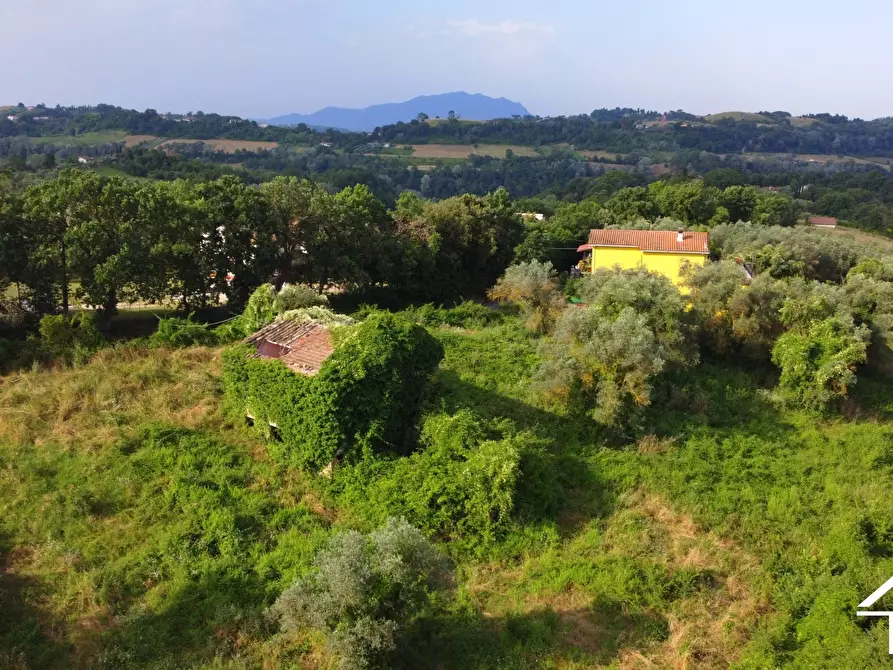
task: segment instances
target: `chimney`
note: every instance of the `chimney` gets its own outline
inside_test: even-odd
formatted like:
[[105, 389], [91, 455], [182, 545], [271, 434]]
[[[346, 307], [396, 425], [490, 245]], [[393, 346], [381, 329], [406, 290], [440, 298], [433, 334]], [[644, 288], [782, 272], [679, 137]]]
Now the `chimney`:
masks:
[[677, 238], [677, 244], [682, 244], [684, 240], [684, 231], [683, 227], [678, 229]]

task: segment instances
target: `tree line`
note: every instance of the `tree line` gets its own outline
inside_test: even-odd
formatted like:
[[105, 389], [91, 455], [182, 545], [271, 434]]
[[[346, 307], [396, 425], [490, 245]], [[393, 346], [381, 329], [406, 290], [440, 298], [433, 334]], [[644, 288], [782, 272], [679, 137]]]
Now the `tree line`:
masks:
[[223, 299], [234, 308], [242, 307], [255, 287], [267, 282], [280, 286], [289, 281], [311, 284], [321, 290], [334, 283], [360, 292], [387, 285], [390, 294], [443, 302], [457, 295], [482, 293], [506, 267], [521, 236], [521, 223], [504, 188], [484, 197], [466, 195], [433, 203], [410, 193], [402, 195], [391, 212], [363, 184], [333, 194], [314, 182], [282, 176], [260, 185], [246, 185], [230, 174], [208, 182], [142, 182], [71, 169], [61, 172], [57, 178], [30, 186], [21, 194], [0, 190], [0, 283], [26, 310], [38, 314], [67, 312], [79, 305], [99, 308], [110, 316], [121, 301], [175, 301], [188, 310]]
[[768, 122], [726, 118], [710, 124], [691, 115], [677, 114], [664, 125], [643, 126], [640, 122], [649, 115], [595, 114], [560, 117], [500, 119], [483, 123], [461, 123], [457, 121], [435, 124], [414, 121], [383, 126], [369, 136], [375, 141], [413, 144], [426, 143], [504, 143], [534, 146], [569, 143], [578, 149], [599, 149], [621, 153], [663, 151], [696, 150], [720, 154], [757, 152], [870, 156], [893, 156], [893, 123], [889, 118], [870, 121], [816, 115], [810, 125], [792, 125], [789, 117], [777, 116]]

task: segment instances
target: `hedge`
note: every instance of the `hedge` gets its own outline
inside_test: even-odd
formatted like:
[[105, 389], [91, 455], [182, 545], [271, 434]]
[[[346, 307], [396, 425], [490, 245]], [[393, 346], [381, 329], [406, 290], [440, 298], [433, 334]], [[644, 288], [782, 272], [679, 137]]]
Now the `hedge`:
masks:
[[370, 316], [343, 339], [315, 377], [304, 376], [291, 371], [279, 360], [249, 358], [252, 348], [242, 344], [224, 352], [224, 385], [231, 404], [240, 411], [246, 408], [255, 419], [257, 427], [266, 431], [271, 423], [276, 426], [271, 444], [273, 455], [291, 466], [319, 469], [329, 464], [335, 456], [347, 461], [358, 459], [362, 454], [386, 451], [405, 453], [412, 445], [411, 432], [418, 414], [425, 385], [443, 357], [443, 347], [425, 329], [395, 315], [379, 312]]

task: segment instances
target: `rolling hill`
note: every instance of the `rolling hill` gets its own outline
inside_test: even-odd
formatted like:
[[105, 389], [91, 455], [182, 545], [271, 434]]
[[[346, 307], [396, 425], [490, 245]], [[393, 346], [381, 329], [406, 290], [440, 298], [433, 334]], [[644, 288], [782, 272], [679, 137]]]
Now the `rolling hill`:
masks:
[[529, 112], [522, 104], [503, 98], [493, 98], [485, 95], [456, 92], [444, 94], [417, 97], [405, 102], [380, 104], [360, 109], [328, 107], [311, 114], [290, 114], [266, 120], [270, 125], [285, 126], [301, 124], [353, 131], [370, 131], [378, 127], [401, 122], [408, 122], [417, 117], [419, 113], [427, 113], [431, 118], [447, 117], [451, 110], [463, 118], [483, 121], [498, 118], [508, 118], [516, 115], [528, 116]]

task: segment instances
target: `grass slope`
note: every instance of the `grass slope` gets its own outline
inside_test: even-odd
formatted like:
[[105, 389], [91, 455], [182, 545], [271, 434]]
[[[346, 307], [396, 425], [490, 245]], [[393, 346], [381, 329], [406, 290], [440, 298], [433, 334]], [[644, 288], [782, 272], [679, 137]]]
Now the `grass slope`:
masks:
[[[430, 411], [466, 410], [531, 431], [548, 444], [565, 497], [554, 514], [519, 506], [514, 531], [484, 555], [465, 555], [444, 544], [457, 563], [457, 591], [438, 613], [415, 623], [392, 667], [413, 668], [879, 667], [887, 658], [886, 624], [856, 619], [854, 606], [893, 573], [893, 394], [885, 380], [862, 379], [848, 420], [825, 421], [777, 407], [763, 389], [772, 379], [707, 362], [658, 395], [649, 418], [654, 431], [630, 445], [608, 442], [583, 411], [538, 406], [528, 384], [538, 361], [536, 340], [513, 323], [475, 330], [436, 329], [447, 355], [427, 394]], [[264, 622], [262, 611], [282, 588], [308, 567], [312, 554], [335, 529], [360, 526], [358, 512], [329, 495], [321, 482], [271, 464], [262, 445], [219, 415], [219, 353], [208, 349], [148, 350], [129, 346], [103, 351], [86, 367], [64, 371], [35, 371], [0, 379], [0, 667], [165, 667], [331, 667], [318, 635], [279, 635]]]
[[126, 131], [112, 131], [89, 132], [76, 135], [67, 135], [32, 137], [32, 143], [37, 144], [53, 144], [63, 146], [90, 146], [123, 141], [128, 135]]

